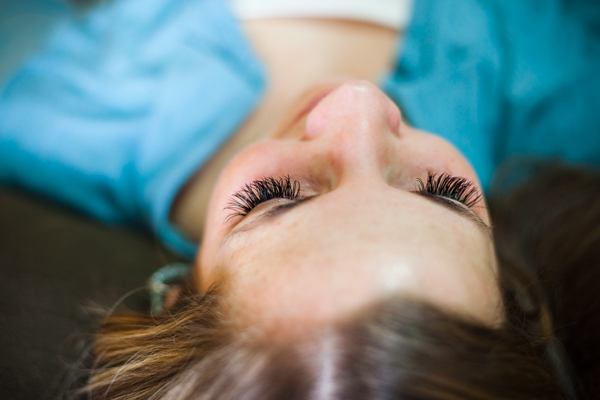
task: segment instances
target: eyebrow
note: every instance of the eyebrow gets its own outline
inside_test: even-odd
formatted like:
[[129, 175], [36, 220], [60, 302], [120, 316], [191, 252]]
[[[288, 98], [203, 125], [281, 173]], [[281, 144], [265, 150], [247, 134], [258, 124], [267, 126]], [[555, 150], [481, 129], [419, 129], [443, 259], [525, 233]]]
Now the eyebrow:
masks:
[[[488, 225], [476, 214], [469, 208], [455, 201], [443, 196], [417, 192], [409, 192], [442, 206], [465, 218], [474, 223], [485, 236], [492, 237], [492, 228]], [[249, 223], [228, 233], [221, 243], [222, 246], [241, 233], [249, 231], [269, 220], [277, 217], [285, 212], [310, 201], [319, 196], [311, 196], [273, 206], [268, 210]]]
[[270, 219], [272, 219], [287, 211], [311, 200], [316, 198], [318, 196], [310, 196], [308, 197], [300, 198], [293, 201], [280, 204], [274, 206], [249, 223], [228, 233], [221, 243], [221, 246], [230, 241], [234, 237], [244, 232], [250, 231], [259, 225]]
[[459, 202], [444, 196], [429, 194], [430, 193], [412, 192], [413, 193], [445, 207], [450, 210], [466, 218], [474, 223], [482, 233], [492, 239], [492, 227], [488, 225], [475, 213], [468, 207]]

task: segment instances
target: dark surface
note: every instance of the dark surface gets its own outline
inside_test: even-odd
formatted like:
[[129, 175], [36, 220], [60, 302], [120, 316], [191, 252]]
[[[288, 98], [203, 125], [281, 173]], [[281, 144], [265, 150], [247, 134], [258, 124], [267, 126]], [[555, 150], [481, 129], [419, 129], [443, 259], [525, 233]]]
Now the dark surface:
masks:
[[[67, 398], [67, 390], [73, 378], [73, 366], [86, 354], [101, 311], [116, 304], [119, 299], [132, 290], [143, 288], [145, 281], [153, 271], [177, 258], [161, 248], [156, 239], [135, 230], [111, 228], [47, 201], [0, 188], [0, 400]], [[126, 300], [124, 304], [130, 308], [139, 308], [143, 303], [144, 295], [143, 289]]]

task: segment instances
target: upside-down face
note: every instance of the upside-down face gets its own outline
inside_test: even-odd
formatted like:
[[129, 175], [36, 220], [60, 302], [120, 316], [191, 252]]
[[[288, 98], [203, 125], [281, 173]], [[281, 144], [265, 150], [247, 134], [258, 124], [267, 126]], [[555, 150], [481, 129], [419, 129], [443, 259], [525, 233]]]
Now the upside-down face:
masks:
[[449, 143], [437, 136], [411, 128], [403, 121], [398, 107], [375, 86], [364, 81], [351, 81], [343, 84], [323, 84], [307, 92], [292, 109], [270, 139], [248, 147], [230, 162], [219, 179], [213, 194], [196, 270], [199, 285], [205, 289], [218, 280], [227, 278], [227, 294], [233, 312], [242, 324], [281, 334], [301, 333], [305, 328], [343, 318], [372, 303], [391, 296], [416, 298], [493, 326], [502, 320], [503, 310], [497, 279], [497, 268], [486, 207], [481, 196], [477, 176], [465, 158]]

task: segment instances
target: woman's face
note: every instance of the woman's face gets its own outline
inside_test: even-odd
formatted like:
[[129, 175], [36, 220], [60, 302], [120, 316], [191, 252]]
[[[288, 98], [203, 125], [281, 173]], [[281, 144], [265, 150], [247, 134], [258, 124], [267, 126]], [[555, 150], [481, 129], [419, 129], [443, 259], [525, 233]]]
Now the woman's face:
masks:
[[[203, 289], [224, 278], [232, 310], [243, 324], [280, 333], [300, 332], [305, 328], [343, 318], [375, 302], [392, 295], [419, 299], [492, 325], [502, 320], [501, 298], [496, 279], [497, 269], [489, 227], [489, 217], [483, 200], [467, 206], [473, 195], [466, 199], [469, 189], [463, 186], [463, 192], [447, 187], [458, 179], [438, 180], [443, 173], [466, 179], [478, 188], [477, 177], [468, 162], [453, 146], [439, 137], [411, 128], [403, 121], [396, 105], [374, 85], [361, 81], [352, 81], [342, 84], [323, 84], [310, 90], [291, 109], [271, 138], [248, 147], [230, 162], [219, 179], [213, 194], [195, 275]], [[256, 181], [263, 185], [263, 192], [243, 207], [233, 194], [248, 198], [251, 193], [241, 188]], [[418, 192], [418, 178], [425, 182], [430, 174], [436, 174], [437, 193], [426, 195]], [[287, 176], [301, 186], [299, 192], [285, 186]], [[278, 182], [264, 181], [271, 176]]]

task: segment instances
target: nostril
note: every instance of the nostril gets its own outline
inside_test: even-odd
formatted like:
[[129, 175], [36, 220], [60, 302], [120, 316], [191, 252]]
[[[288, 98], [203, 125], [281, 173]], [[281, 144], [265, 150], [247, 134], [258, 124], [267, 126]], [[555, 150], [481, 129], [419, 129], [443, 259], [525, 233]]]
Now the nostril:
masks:
[[401, 118], [401, 113], [398, 107], [390, 101], [390, 104], [388, 112], [388, 123], [391, 130], [394, 134], [400, 137], [401, 135], [400, 131], [400, 127], [402, 116]]
[[306, 122], [306, 126], [304, 139], [310, 140], [318, 136], [325, 128], [327, 119], [327, 115], [324, 113], [310, 113], [307, 118]]

